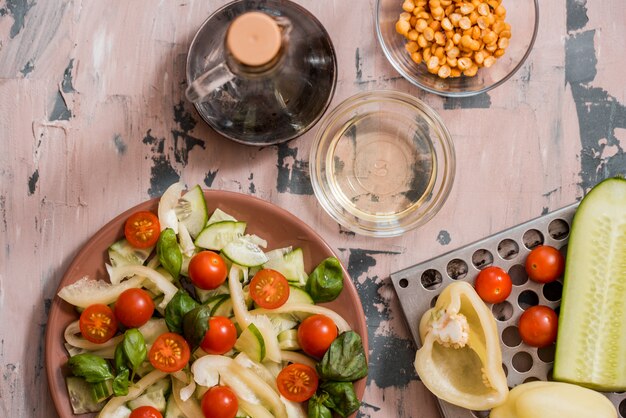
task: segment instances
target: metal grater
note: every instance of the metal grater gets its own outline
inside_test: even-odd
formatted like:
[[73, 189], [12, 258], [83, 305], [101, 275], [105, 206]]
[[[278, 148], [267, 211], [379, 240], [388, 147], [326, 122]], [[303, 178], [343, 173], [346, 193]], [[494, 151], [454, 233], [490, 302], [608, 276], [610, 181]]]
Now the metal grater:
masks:
[[[441, 291], [455, 280], [464, 280], [472, 283], [480, 270], [490, 265], [499, 266], [509, 273], [514, 284], [512, 292], [506, 302], [494, 305], [488, 304], [496, 320], [501, 342], [503, 361], [509, 387], [533, 380], [546, 380], [550, 379], [554, 355], [554, 346], [542, 349], [532, 348], [521, 341], [516, 325], [524, 309], [530, 306], [540, 304], [555, 308], [559, 307], [562, 290], [562, 278], [553, 283], [541, 284], [529, 280], [524, 270], [524, 262], [531, 249], [540, 244], [550, 245], [557, 248], [565, 255], [571, 224], [578, 203], [576, 203], [448, 253], [392, 274], [391, 279], [397, 294], [407, 322], [415, 342], [419, 346], [419, 321], [425, 311], [432, 307]], [[488, 411], [470, 411], [439, 400], [440, 410], [444, 418], [483, 418], [488, 416]], [[605, 393], [618, 410], [618, 417], [626, 418], [623, 412], [626, 408], [626, 393]]]

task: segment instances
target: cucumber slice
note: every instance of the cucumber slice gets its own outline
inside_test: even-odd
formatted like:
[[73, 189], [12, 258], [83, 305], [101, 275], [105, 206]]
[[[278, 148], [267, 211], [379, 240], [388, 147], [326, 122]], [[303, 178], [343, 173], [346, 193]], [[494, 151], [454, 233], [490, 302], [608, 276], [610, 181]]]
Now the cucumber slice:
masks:
[[554, 368], [554, 378], [603, 391], [626, 391], [626, 311], [624, 304], [626, 293], [626, 180], [622, 178], [612, 178], [602, 182], [592, 189], [581, 203], [574, 217], [568, 246]]
[[187, 418], [185, 414], [179, 408], [176, 403], [173, 395], [170, 395], [167, 400], [167, 403], [164, 415], [164, 418]]
[[239, 238], [229, 243], [222, 249], [222, 253], [236, 264], [247, 267], [252, 267], [261, 265], [267, 262], [267, 257], [259, 246], [243, 238]]
[[112, 244], [108, 249], [108, 253], [110, 262], [113, 267], [129, 265], [143, 265], [152, 252], [154, 246], [144, 249], [139, 249], [131, 246], [125, 238], [124, 238]]
[[196, 185], [179, 199], [178, 205], [176, 209], [179, 222], [185, 225], [191, 237], [196, 238], [198, 235], [204, 228], [208, 220], [208, 213], [203, 191], [199, 185]]
[[80, 377], [68, 376], [66, 379], [66, 383], [71, 404], [74, 414], [81, 414], [97, 412], [101, 410], [106, 403], [106, 401], [96, 402], [93, 395], [92, 385]]
[[211, 312], [211, 316], [222, 316], [228, 318], [232, 317], [234, 315], [233, 310], [233, 303], [229, 296], [222, 300], [212, 308]]
[[260, 362], [263, 361], [266, 355], [266, 351], [264, 339], [261, 333], [255, 324], [251, 323], [242, 333], [235, 344], [234, 348], [239, 351], [247, 354], [250, 359], [256, 362]]
[[291, 330], [286, 330], [278, 334], [278, 340], [279, 346], [281, 350], [295, 351], [301, 349], [298, 339], [298, 331], [295, 329], [289, 329]]
[[219, 294], [211, 297], [206, 301], [206, 305], [211, 309], [211, 311], [221, 304], [226, 300], [230, 298], [228, 294]]
[[136, 409], [142, 406], [149, 406], [153, 407], [157, 409], [162, 413], [165, 411], [167, 404], [165, 395], [162, 389], [160, 390], [156, 390], [149, 392], [144, 393], [135, 399], [131, 400], [127, 403], [129, 408], [132, 410]]
[[314, 302], [310, 295], [304, 290], [300, 288], [294, 286], [290, 286], [290, 290], [289, 297], [286, 303], [293, 304], [307, 304], [314, 305]]
[[210, 225], [201, 231], [195, 241], [195, 245], [199, 247], [211, 250], [221, 251], [226, 245], [242, 236], [245, 232], [246, 226], [246, 222], [222, 221]]
[[208, 290], [199, 288], [196, 286], [194, 286], [195, 292], [198, 299], [201, 303], [207, 302], [207, 301], [215, 296], [222, 295], [228, 295], [229, 292], [227, 283], [226, 283], [214, 289]]
[[218, 208], [217, 207], [207, 222], [207, 226], [208, 226], [214, 223], [225, 221], [232, 221], [237, 222], [237, 219]]
[[300, 286], [304, 286], [308, 278], [306, 271], [305, 273], [303, 252], [301, 248], [297, 248], [292, 251], [283, 254], [281, 258], [277, 252], [273, 252], [270, 257], [269, 253], [268, 256], [269, 260], [262, 267], [273, 269], [282, 273], [289, 282]]

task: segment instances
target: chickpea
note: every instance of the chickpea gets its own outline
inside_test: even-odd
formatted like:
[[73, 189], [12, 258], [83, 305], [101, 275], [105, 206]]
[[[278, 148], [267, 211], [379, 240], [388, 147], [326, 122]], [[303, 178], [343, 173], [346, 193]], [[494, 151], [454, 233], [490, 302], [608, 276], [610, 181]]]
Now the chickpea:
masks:
[[399, 20], [396, 24], [396, 31], [401, 34], [403, 35], [407, 35], [410, 29], [410, 24], [408, 21], [404, 20]]
[[439, 67], [439, 58], [436, 56], [431, 56], [427, 62], [427, 67], [429, 70], [438, 69]]
[[408, 39], [412, 41], [417, 41], [419, 34], [416, 30], [410, 30], [407, 36]]
[[470, 14], [474, 9], [474, 5], [470, 3], [462, 3], [460, 7], [460, 10], [461, 14], [466, 15]]
[[410, 13], [415, 9], [415, 5], [412, 0], [405, 0], [402, 6], [402, 9], [406, 12]]
[[485, 58], [483, 63], [484, 67], [488, 68], [492, 66], [495, 63], [496, 59], [496, 58], [492, 56], [489, 56]]
[[417, 19], [415, 26], [415, 30], [420, 33], [424, 31], [428, 26], [428, 24], [426, 20], [422, 19]]
[[429, 42], [432, 42], [434, 38], [434, 30], [430, 27], [426, 27], [428, 28], [424, 29], [423, 35], [425, 39]]
[[471, 28], [472, 24], [470, 20], [467, 16], [464, 16], [459, 22], [459, 27], [464, 30], [467, 30]]
[[406, 49], [410, 54], [418, 51], [419, 50], [419, 46], [416, 42], [412, 41], [410, 42], [408, 42], [405, 46]]
[[470, 68], [473, 64], [471, 59], [467, 57], [462, 57], [464, 58], [459, 58], [457, 61], [457, 67], [462, 71], [464, 71]]
[[507, 48], [509, 45], [509, 39], [507, 38], [501, 37], [498, 41], [498, 48], [503, 50]]
[[[446, 37], [445, 36], [442, 32], [435, 32], [435, 37], [434, 35], [435, 43], [442, 46], [445, 45], [446, 41]], [[507, 38], [502, 38], [505, 39]]]
[[451, 68], [447, 65], [443, 64], [439, 69], [437, 75], [442, 78], [444, 78], [444, 79], [449, 77], [451, 73]]
[[415, 52], [411, 54], [411, 58], [416, 64], [420, 64], [422, 61], [422, 54], [419, 52]]
[[441, 25], [444, 30], [453, 30], [454, 27], [452, 23], [448, 17], [446, 17], [442, 20]]
[[463, 71], [463, 74], [466, 76], [471, 77], [475, 76], [478, 70], [478, 66], [474, 64], [471, 67]]

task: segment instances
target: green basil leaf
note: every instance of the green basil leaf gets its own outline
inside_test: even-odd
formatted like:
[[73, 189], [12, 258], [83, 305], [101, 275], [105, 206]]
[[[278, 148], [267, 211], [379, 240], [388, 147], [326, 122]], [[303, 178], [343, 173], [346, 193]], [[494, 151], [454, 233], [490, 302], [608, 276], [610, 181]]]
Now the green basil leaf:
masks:
[[319, 375], [322, 380], [328, 380], [342, 382], [351, 382], [367, 376], [368, 370], [367, 362], [361, 338], [355, 331], [346, 331], [338, 336], [332, 343], [320, 362], [316, 366]]
[[183, 335], [192, 348], [192, 350], [199, 346], [207, 332], [210, 324], [208, 322], [211, 315], [211, 308], [206, 305], [200, 305], [187, 313], [183, 319]]
[[313, 397], [309, 399], [308, 404], [308, 409], [307, 418], [332, 418], [332, 413], [330, 409], [323, 402], [329, 397], [325, 393], [321, 395], [313, 395]]
[[309, 277], [306, 286], [306, 290], [315, 302], [315, 303], [328, 302], [337, 298], [343, 289], [343, 273], [341, 265], [338, 259], [333, 256], [322, 261], [314, 270]]
[[124, 396], [128, 394], [129, 382], [129, 376], [130, 372], [128, 367], [117, 374], [114, 379], [112, 384], [113, 392], [115, 396]]
[[123, 371], [128, 369], [128, 364], [127, 366], [128, 361], [125, 353], [123, 348], [123, 344], [119, 343], [116, 347], [114, 354], [114, 364], [116, 372], [119, 375]]
[[126, 357], [133, 370], [133, 374], [141, 365], [145, 360], [147, 356], [147, 350], [144, 338], [140, 331], [135, 328], [126, 331], [122, 343], [123, 350]]
[[88, 353], [84, 353], [73, 356], [69, 359], [68, 364], [69, 367], [74, 376], [83, 377], [88, 383], [96, 383], [111, 379], [114, 377], [109, 363], [101, 357]]
[[177, 239], [176, 234], [173, 229], [167, 228], [160, 233], [156, 248], [160, 263], [173, 277], [175, 279], [177, 279], [181, 270], [183, 257]]
[[328, 398], [324, 402], [325, 406], [333, 410], [343, 417], [347, 417], [359, 409], [360, 403], [357, 397], [352, 382], [343, 382], [325, 381], [327, 382], [322, 382], [319, 389], [324, 393], [328, 394]]
[[169, 330], [177, 333], [182, 334], [183, 318], [189, 312], [199, 306], [199, 305], [186, 291], [181, 289], [175, 295], [166, 306], [165, 311], [165, 320]]

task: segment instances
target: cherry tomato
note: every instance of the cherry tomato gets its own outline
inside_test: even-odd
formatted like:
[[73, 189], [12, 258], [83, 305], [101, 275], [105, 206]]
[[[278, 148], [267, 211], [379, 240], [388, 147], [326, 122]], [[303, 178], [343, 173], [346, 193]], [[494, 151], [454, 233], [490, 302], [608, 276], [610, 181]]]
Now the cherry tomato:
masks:
[[298, 340], [303, 351], [311, 356], [319, 359], [324, 356], [331, 344], [336, 338], [338, 334], [337, 328], [333, 320], [326, 316], [320, 314], [316, 314], [306, 318], [300, 325], [298, 329]]
[[533, 306], [524, 311], [519, 320], [518, 327], [522, 340], [527, 344], [534, 347], [543, 347], [551, 345], [556, 341], [558, 324], [558, 318], [554, 310], [546, 306], [540, 305]]
[[94, 304], [87, 307], [80, 315], [79, 326], [82, 336], [90, 342], [100, 344], [106, 342], [114, 336], [118, 328], [117, 321], [113, 311], [107, 305], [101, 304]]
[[128, 418], [163, 418], [163, 416], [159, 410], [151, 406], [142, 406], [133, 410]]
[[280, 394], [287, 399], [296, 402], [304, 402], [313, 396], [317, 389], [319, 380], [316, 371], [311, 367], [303, 364], [293, 363], [282, 369], [277, 378], [277, 384]]
[[223, 354], [232, 349], [237, 340], [237, 331], [232, 321], [226, 317], [220, 316], [215, 316], [210, 318], [209, 319], [209, 327], [200, 345], [203, 350], [209, 354]]
[[154, 303], [150, 296], [145, 290], [138, 288], [132, 288], [126, 290], [120, 294], [115, 304], [115, 315], [120, 322], [127, 327], [132, 328], [139, 327], [145, 324], [151, 318], [155, 308]]
[[250, 284], [250, 295], [256, 304], [262, 308], [273, 309], [280, 307], [286, 302], [289, 297], [289, 284], [285, 277], [278, 271], [270, 269], [263, 269], [256, 273]]
[[225, 262], [220, 255], [212, 251], [202, 251], [194, 256], [190, 261], [188, 270], [190, 278], [195, 285], [202, 289], [209, 290], [217, 288], [225, 282], [227, 275], [227, 267]]
[[160, 224], [157, 216], [151, 212], [147, 211], [140, 211], [131, 215], [126, 221], [124, 229], [125, 237], [131, 246], [138, 248], [149, 248], [157, 243], [160, 233]]
[[563, 255], [556, 248], [542, 244], [541, 246], [535, 247], [529, 254], [526, 260], [525, 267], [527, 273], [530, 279], [542, 283], [548, 283], [556, 280], [564, 273], [565, 261]]
[[168, 373], [175, 372], [182, 369], [188, 362], [190, 358], [190, 349], [188, 344], [184, 338], [179, 334], [168, 332], [159, 336], [153, 344], [148, 354], [148, 358], [153, 367], [161, 371]]
[[480, 271], [475, 282], [475, 289], [482, 300], [488, 303], [500, 303], [507, 299], [511, 292], [512, 288], [512, 281], [509, 275], [504, 270], [499, 267], [491, 266]]
[[230, 388], [225, 386], [213, 386], [202, 396], [201, 407], [203, 413], [206, 418], [232, 418], [236, 417], [238, 409], [238, 401], [236, 396]]

